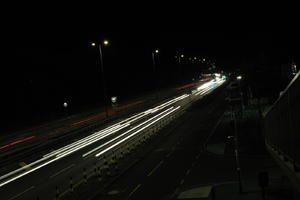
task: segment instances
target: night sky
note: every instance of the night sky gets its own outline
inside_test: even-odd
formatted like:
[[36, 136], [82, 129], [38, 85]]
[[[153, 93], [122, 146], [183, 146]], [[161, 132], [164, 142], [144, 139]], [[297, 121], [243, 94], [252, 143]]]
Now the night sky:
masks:
[[[110, 41], [110, 45], [103, 48], [103, 57], [106, 83], [109, 96], [116, 95], [121, 101], [144, 93], [154, 89], [155, 78], [152, 68], [151, 52], [157, 47], [160, 51], [158, 62], [156, 79], [160, 88], [178, 84], [180, 75], [174, 56], [182, 53], [188, 56], [210, 59], [221, 69], [226, 71], [251, 69], [253, 74], [262, 68], [266, 71], [280, 71], [280, 65], [288, 63], [291, 59], [298, 63], [297, 50], [299, 46], [299, 41], [296, 33], [260, 32], [179, 32], [100, 32], [85, 32], [80, 31], [66, 32], [55, 31], [30, 33], [24, 30], [7, 37], [7, 46], [3, 46], [5, 53], [2, 61], [1, 86], [3, 105], [2, 103], [6, 126], [17, 125], [25, 125], [38, 119], [58, 118], [63, 110], [62, 103], [67, 100], [73, 112], [80, 109], [103, 103], [103, 99], [101, 83], [101, 73], [99, 63], [99, 52], [97, 48], [90, 46], [91, 42], [98, 42], [106, 38]], [[193, 76], [200, 73], [203, 66], [197, 66], [184, 65], [184, 72], [185, 76], [183, 82], [188, 82]], [[277, 79], [279, 75], [269, 76], [270, 81]]]

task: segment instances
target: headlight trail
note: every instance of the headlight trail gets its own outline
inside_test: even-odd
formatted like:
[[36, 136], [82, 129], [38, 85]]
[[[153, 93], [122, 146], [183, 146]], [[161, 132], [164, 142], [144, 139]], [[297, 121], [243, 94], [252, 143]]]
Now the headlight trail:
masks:
[[[129, 126], [134, 122], [150, 114], [152, 114], [169, 106], [189, 96], [189, 95], [185, 94], [170, 100], [160, 105], [137, 114], [126, 119], [113, 125], [95, 133], [63, 147], [53, 151], [47, 154], [43, 155], [43, 157], [27, 165], [32, 168], [28, 171], [21, 173], [25, 170], [23, 168], [19, 168], [4, 175], [0, 177], [0, 181], [4, 180], [11, 176], [15, 176], [1, 183], [0, 182], [0, 187], [1, 187], [9, 183], [41, 168], [57, 160], [73, 153], [96, 142], [125, 128]], [[168, 111], [168, 109], [157, 115], [156, 117]], [[136, 126], [136, 128], [140, 126]]]
[[121, 140], [109, 147], [97, 154], [96, 153], [96, 157], [98, 157], [111, 149], [116, 146], [132, 137], [143, 130], [147, 128], [153, 124], [160, 120], [164, 117], [179, 109], [181, 107], [179, 106], [174, 109], [173, 109], [167, 113], [163, 115], [157, 119], [150, 123], [138, 130]]
[[136, 129], [142, 126], [150, 121], [167, 112], [173, 109], [173, 107], [172, 107], [168, 109], [147, 120], [138, 125], [122, 134], [103, 144], [98, 147], [95, 148], [88, 152], [82, 155], [84, 156], [81, 157], [85, 157], [94, 152], [105, 146], [114, 141], [127, 134], [135, 129]]

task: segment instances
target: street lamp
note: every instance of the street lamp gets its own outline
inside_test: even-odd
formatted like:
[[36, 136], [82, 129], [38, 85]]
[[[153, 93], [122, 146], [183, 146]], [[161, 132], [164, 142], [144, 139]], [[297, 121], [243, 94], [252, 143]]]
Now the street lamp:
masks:
[[237, 76], [236, 78], [237, 80], [241, 80], [242, 78], [242, 76]]
[[[98, 45], [99, 51], [99, 57], [101, 66], [100, 66], [102, 77], [102, 83], [104, 99], [105, 108], [106, 118], [108, 117], [108, 113], [107, 102], [106, 103], [107, 99], [107, 93], [106, 89], [104, 72], [103, 62], [102, 47], [102, 43], [104, 46], [108, 46], [109, 45], [109, 41], [107, 40], [105, 40], [101, 43], [100, 41]], [[91, 46], [95, 47], [97, 43], [93, 42], [92, 41]]]
[[156, 94], [156, 98], [158, 98], [157, 83], [156, 68], [155, 55], [158, 55], [159, 54], [159, 50], [158, 49], [154, 49], [156, 50], [152, 51], [152, 59], [153, 67], [153, 71], [155, 78], [155, 86]]

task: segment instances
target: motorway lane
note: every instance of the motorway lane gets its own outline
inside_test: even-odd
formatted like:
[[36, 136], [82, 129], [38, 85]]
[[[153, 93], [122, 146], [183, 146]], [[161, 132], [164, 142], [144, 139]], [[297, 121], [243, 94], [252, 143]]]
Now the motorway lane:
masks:
[[[99, 144], [88, 145], [88, 149], [83, 149], [74, 153], [69, 156], [65, 157], [62, 159], [50, 164], [43, 167], [37, 171], [31, 173], [13, 182], [3, 186], [1, 189], [0, 193], [4, 196], [6, 194], [10, 195], [11, 193], [20, 194], [24, 192], [25, 191], [29, 191], [26, 189], [31, 188], [30, 190], [34, 190], [37, 186], [36, 187], [37, 184], [40, 188], [45, 182], [45, 177], [51, 176], [57, 169], [64, 169], [70, 167], [68, 166], [72, 166], [73, 169], [76, 164], [72, 163], [75, 159], [75, 163], [79, 162], [78, 161], [78, 158], [81, 158], [81, 155], [85, 153], [89, 150], [99, 146]], [[168, 109], [169, 105], [163, 105], [158, 108], [162, 108], [162, 112], [164, 112]], [[156, 114], [151, 112], [150, 111], [150, 115], [147, 115], [146, 118], [148, 118]], [[107, 140], [101, 140], [102, 143], [108, 140], [109, 139], [105, 138]], [[46, 182], [46, 186], [50, 183]], [[145, 117], [143, 117], [142, 120], [143, 122]], [[82, 165], [86, 165], [87, 163], [86, 162]], [[42, 181], [41, 179], [41, 175], [43, 176]], [[125, 129], [124, 128], [123, 132], [127, 130]], [[82, 170], [83, 166], [81, 166]], [[9, 196], [6, 198], [10, 198]], [[165, 108], [163, 107], [168, 106]], [[127, 128], [129, 129], [128, 125]], [[79, 168], [81, 167], [76, 167]]]
[[[180, 123], [174, 127], [170, 135], [158, 145], [154, 149], [151, 153], [138, 164], [131, 169], [119, 180], [108, 188], [105, 195], [100, 194], [92, 200], [109, 199], [161, 199], [173, 193], [176, 189], [176, 188], [184, 183], [183, 177], [187, 174], [191, 173], [191, 167], [194, 163], [197, 155], [203, 150], [203, 145], [215, 124], [221, 116], [225, 108], [224, 96], [221, 101], [220, 99], [209, 105], [194, 106], [189, 109], [188, 113], [179, 119]], [[113, 191], [115, 192], [113, 196]]]
[[[30, 140], [30, 141], [38, 137], [50, 137], [57, 134], [64, 132], [69, 131], [73, 128], [76, 128], [77, 126], [87, 124], [101, 119], [105, 117], [105, 112], [96, 112], [91, 112], [76, 114], [57, 120], [45, 123], [41, 125], [31, 128], [24, 130], [18, 131], [7, 135], [1, 136], [0, 141], [0, 151], [1, 153], [5, 151], [10, 150], [9, 148], [22, 145]], [[115, 113], [133, 106], [146, 103], [138, 97], [134, 102], [126, 103], [117, 107], [116, 109], [108, 109], [109, 115], [114, 115]], [[180, 90], [184, 89], [188, 87], [196, 86], [202, 83], [208, 81], [203, 79], [197, 82], [194, 82], [190, 84], [175, 88], [176, 90]], [[151, 95], [148, 94], [144, 99], [149, 99]], [[163, 91], [170, 94], [169, 90], [169, 92]], [[173, 89], [168, 89], [171, 90]]]
[[[73, 161], [77, 161], [75, 163], [78, 163], [78, 158], [80, 158], [80, 156], [85, 150], [80, 150], [75, 153], [71, 154], [71, 155], [64, 158], [48, 165], [30, 174], [23, 177], [1, 188], [0, 189], [3, 191], [0, 191], [1, 195], [5, 195], [14, 194], [10, 196], [7, 196], [7, 200], [11, 198], [15, 195], [22, 194], [23, 197], [30, 193], [37, 188], [44, 188], [41, 186], [45, 185], [46, 187], [45, 188], [49, 187], [49, 182], [45, 178], [49, 176], [49, 177], [55, 173], [55, 171], [60, 171], [63, 169], [75, 169], [76, 167]], [[89, 146], [90, 149], [98, 145], [95, 144], [93, 147], [93, 145]], [[79, 162], [81, 164], [86, 166], [86, 162]], [[83, 166], [78, 166], [77, 169], [81, 168], [82, 170]], [[35, 184], [31, 183], [35, 182]], [[14, 191], [14, 193], [11, 192]], [[21, 183], [21, 188], [20, 186]]]
[[[22, 162], [28, 163], [32, 162], [40, 156], [40, 154], [45, 153], [45, 151], [49, 151], [49, 147], [47, 147], [47, 144], [52, 145], [50, 144], [54, 142], [50, 140], [47, 140], [46, 144], [45, 142], [43, 146], [44, 149], [39, 148], [39, 150], [38, 148], [39, 154], [35, 153], [34, 154], [30, 153], [26, 159], [24, 158], [23, 157]], [[14, 167], [20, 162], [20, 158], [17, 159], [18, 162], [16, 163], [14, 163], [10, 161], [10, 163], [9, 163], [12, 167], [10, 168], [6, 165], [7, 169], [3, 170], [2, 168], [1, 174], [5, 174], [3, 173], [6, 172], [13, 167], [14, 165]], [[64, 142], [66, 146], [69, 142], [67, 141], [58, 141], [61, 142], [59, 143]], [[4, 164], [2, 159], [2, 161], [3, 167], [5, 164], [5, 162]], [[58, 144], [56, 141], [55, 145], [58, 146]], [[21, 154], [24, 155], [24, 153]], [[68, 139], [67, 137], [66, 139]], [[62, 145], [61, 143], [60, 145]], [[50, 147], [51, 149], [51, 146]], [[27, 153], [28, 155], [28, 152]]]
[[[73, 132], [82, 126], [83, 127], [99, 119], [104, 117], [104, 112], [82, 119], [86, 114], [75, 115], [70, 117], [52, 122], [47, 123], [39, 127], [20, 132], [17, 133], [17, 140], [12, 141], [4, 143], [5, 138], [1, 138], [0, 150], [1, 164], [0, 170], [0, 174], [4, 174], [9, 172], [18, 167], [21, 162], [29, 163], [35, 160], [39, 155], [35, 155], [28, 151], [38, 146], [43, 146], [43, 148], [38, 148], [37, 150], [38, 152], [51, 150], [51, 148], [56, 148], [60, 146], [65, 145], [63, 141], [74, 140], [80, 139], [77, 137], [82, 137], [85, 135], [83, 133], [77, 134], [79, 133], [74, 134]], [[133, 106], [137, 104], [145, 103], [140, 100], [135, 102], [123, 105], [118, 107], [117, 111], [123, 110]], [[55, 142], [55, 146], [52, 145], [52, 141], [57, 139], [62, 136], [64, 137], [59, 142]], [[170, 91], [167, 91], [168, 97], [172, 93], [170, 88]], [[205, 82], [200, 80], [199, 83]], [[22, 155], [23, 159], [19, 159]], [[195, 83], [192, 85], [196, 85]]]

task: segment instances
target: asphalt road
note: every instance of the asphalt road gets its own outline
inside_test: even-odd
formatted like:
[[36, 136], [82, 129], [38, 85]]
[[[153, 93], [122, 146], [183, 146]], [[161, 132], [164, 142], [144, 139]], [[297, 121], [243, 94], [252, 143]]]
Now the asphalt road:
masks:
[[[231, 172], [234, 167], [234, 158], [227, 160], [224, 166], [217, 166], [211, 165], [213, 161], [217, 164], [219, 160], [208, 156], [204, 151], [204, 145], [208, 138], [223, 115], [226, 108], [225, 94], [221, 91], [197, 103], [188, 109], [185, 115], [180, 118], [170, 127], [165, 131], [165, 135], [152, 143], [152, 149], [144, 156], [137, 156], [142, 159], [127, 171], [121, 177], [99, 194], [93, 198], [93, 200], [108, 199], [170, 199], [175, 195], [178, 189], [184, 185], [187, 179], [192, 179], [196, 185], [201, 182], [212, 183], [220, 180], [214, 180], [215, 176], [208, 175], [205, 169], [216, 168], [215, 172], [223, 176], [223, 181], [230, 181], [235, 180], [235, 175], [233, 172], [231, 177], [224, 169], [225, 165]], [[195, 174], [195, 168], [200, 165], [203, 165], [202, 171], [198, 172], [197, 177], [190, 177], [191, 173]], [[141, 150], [140, 154], [143, 154], [144, 150]]]
[[[41, 158], [30, 164], [23, 162], [23, 167], [13, 173], [8, 173], [1, 176], [0, 189], [1, 198], [10, 200], [13, 199], [35, 199], [38, 197], [41, 199], [53, 199], [57, 190], [64, 191], [69, 190], [71, 182], [75, 184], [81, 181], [85, 174], [91, 173], [83, 169], [91, 169], [97, 161], [96, 155], [100, 154], [104, 150], [108, 149], [115, 144], [124, 140], [133, 134], [133, 132], [152, 123], [158, 123], [161, 115], [166, 115], [185, 105], [192, 99], [197, 100], [202, 97], [213, 91], [219, 85], [211, 82], [210, 85], [200, 86], [198, 90], [193, 91], [192, 94], [185, 94], [170, 100], [166, 103], [161, 104], [151, 110], [147, 110], [138, 114], [124, 122], [124, 121], [110, 126], [110, 130], [99, 131], [90, 136], [88, 136], [67, 146], [52, 152], [52, 154], [47, 154], [44, 152], [32, 152], [36, 155], [41, 155]], [[214, 110], [219, 107], [215, 105], [211, 106], [202, 106], [206, 108], [201, 113], [206, 111], [205, 118], [208, 119], [209, 113], [216, 117], [218, 110]], [[154, 163], [153, 170], [149, 172], [148, 177], [152, 176], [156, 170], [164, 165], [165, 160], [160, 160]], [[186, 162], [182, 162], [178, 163], [175, 159], [173, 164], [178, 166], [180, 171], [186, 167]], [[188, 163], [194, 154], [187, 152], [182, 155]], [[177, 130], [183, 130], [186, 126], [179, 126]], [[189, 131], [196, 133], [190, 125]], [[176, 152], [173, 144], [171, 151]], [[82, 157], [89, 152], [89, 156]], [[151, 168], [151, 163], [146, 166]], [[136, 186], [138, 190], [142, 186]], [[204, 127], [209, 128], [207, 123]], [[190, 121], [196, 120], [192, 117]], [[213, 125], [214, 120], [210, 121]], [[205, 102], [209, 105], [213, 104]], [[192, 152], [196, 152], [194, 148]], [[131, 196], [135, 193], [130, 194]]]

